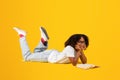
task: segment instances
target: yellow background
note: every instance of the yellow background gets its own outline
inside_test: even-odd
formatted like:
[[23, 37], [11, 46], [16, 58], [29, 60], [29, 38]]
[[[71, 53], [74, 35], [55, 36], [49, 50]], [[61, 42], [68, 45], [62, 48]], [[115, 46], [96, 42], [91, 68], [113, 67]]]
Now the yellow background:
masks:
[[[119, 75], [120, 69], [120, 57], [119, 59], [120, 53], [120, 37], [120, 28], [119, 30], [120, 24], [120, 1], [118, 0], [1, 0], [0, 3], [0, 80], [19, 80], [17, 79], [24, 80], [118, 80], [120, 79]], [[89, 36], [90, 41], [90, 45], [86, 51], [85, 52], [86, 55], [88, 59], [88, 63], [94, 64], [100, 66], [100, 68], [93, 69], [87, 70], [77, 69], [79, 68], [74, 67], [70, 64], [55, 64], [35, 62], [23, 62], [22, 59], [21, 50], [19, 44], [19, 38], [16, 32], [12, 29], [15, 25], [27, 31], [27, 40], [31, 50], [32, 51], [39, 41], [41, 36], [40, 35], [39, 27], [44, 26], [47, 30], [49, 34], [50, 38], [49, 43], [49, 49], [53, 48], [58, 50], [61, 51], [64, 47], [64, 43], [68, 38], [71, 35], [77, 33], [83, 33]]]

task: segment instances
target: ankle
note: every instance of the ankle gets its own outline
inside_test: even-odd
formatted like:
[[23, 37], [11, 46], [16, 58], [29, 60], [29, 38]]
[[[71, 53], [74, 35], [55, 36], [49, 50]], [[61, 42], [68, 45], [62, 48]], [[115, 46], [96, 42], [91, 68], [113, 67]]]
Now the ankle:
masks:
[[46, 45], [47, 47], [48, 41], [45, 41], [42, 37], [41, 40], [41, 41], [45, 47]]

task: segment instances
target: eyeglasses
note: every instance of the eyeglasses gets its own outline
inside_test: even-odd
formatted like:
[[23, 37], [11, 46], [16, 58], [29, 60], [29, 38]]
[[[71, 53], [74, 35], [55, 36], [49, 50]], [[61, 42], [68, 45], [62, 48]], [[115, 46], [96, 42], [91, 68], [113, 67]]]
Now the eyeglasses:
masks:
[[85, 43], [85, 41], [78, 41], [78, 43]]

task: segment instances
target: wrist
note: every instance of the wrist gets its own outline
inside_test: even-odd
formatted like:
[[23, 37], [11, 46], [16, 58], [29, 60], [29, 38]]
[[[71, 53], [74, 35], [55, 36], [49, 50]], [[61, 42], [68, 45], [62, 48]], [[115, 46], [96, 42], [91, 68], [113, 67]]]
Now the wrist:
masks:
[[82, 52], [77, 52], [76, 55], [78, 57], [80, 57], [81, 53]]

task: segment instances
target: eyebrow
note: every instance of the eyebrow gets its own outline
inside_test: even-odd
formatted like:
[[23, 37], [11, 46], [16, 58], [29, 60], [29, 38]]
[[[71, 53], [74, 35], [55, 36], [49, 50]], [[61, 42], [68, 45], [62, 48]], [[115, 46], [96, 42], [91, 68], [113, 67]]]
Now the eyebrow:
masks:
[[83, 43], [86, 41], [79, 41], [77, 42]]

